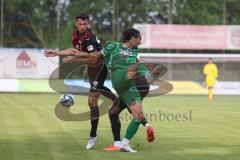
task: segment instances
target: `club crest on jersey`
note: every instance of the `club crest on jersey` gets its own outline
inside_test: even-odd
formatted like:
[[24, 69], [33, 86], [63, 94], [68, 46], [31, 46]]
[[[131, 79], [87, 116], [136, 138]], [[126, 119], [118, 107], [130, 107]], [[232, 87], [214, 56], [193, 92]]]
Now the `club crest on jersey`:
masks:
[[121, 51], [120, 54], [122, 56], [131, 56], [131, 54], [129, 52], [125, 51]]

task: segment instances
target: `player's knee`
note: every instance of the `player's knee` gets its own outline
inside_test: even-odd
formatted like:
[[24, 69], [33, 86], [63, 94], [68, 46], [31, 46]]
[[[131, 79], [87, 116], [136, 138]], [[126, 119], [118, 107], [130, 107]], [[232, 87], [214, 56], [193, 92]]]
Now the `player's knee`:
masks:
[[115, 116], [119, 117], [118, 116], [125, 107], [123, 107], [125, 106], [121, 107], [121, 100], [117, 98], [117, 99], [114, 100], [113, 105], [110, 109], [109, 112], [109, 117], [115, 117], [113, 116], [117, 117]]
[[119, 116], [115, 114], [116, 113], [110, 110], [108, 114], [109, 114], [109, 118], [112, 119], [114, 117]]
[[143, 114], [139, 114], [134, 116], [133, 116], [136, 120], [140, 121], [144, 120], [144, 115]]
[[97, 106], [97, 102], [98, 104], [97, 99], [93, 98], [89, 98], [88, 101], [88, 103], [89, 107], [93, 107]]
[[94, 107], [98, 105], [98, 100], [100, 93], [101, 92], [90, 92], [88, 99], [88, 103], [89, 107]]
[[108, 111], [109, 117], [110, 117], [114, 115], [114, 106], [110, 108], [109, 113]]
[[134, 118], [135, 119], [140, 121], [144, 119], [144, 117], [141, 104], [139, 103], [135, 103], [130, 106], [130, 110]]
[[139, 122], [140, 121], [144, 120], [144, 117], [143, 112], [141, 112], [138, 117]]

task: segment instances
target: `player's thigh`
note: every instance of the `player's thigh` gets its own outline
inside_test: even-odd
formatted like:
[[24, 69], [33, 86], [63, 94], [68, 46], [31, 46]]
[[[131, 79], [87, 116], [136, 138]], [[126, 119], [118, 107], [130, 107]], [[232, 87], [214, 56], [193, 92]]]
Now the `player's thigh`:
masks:
[[103, 65], [97, 68], [88, 67], [88, 71], [89, 81], [91, 86], [91, 90], [98, 90], [102, 89], [103, 86], [107, 76], [107, 70], [106, 65]]
[[117, 70], [112, 73], [111, 78], [114, 89], [118, 92], [124, 90], [128, 89], [133, 81], [133, 80], [128, 79], [127, 77], [128, 77], [127, 73], [127, 69], [120, 69], [122, 70]]
[[134, 83], [134, 81], [131, 86], [127, 89], [118, 93], [120, 97], [128, 107], [137, 102], [137, 103], [141, 104], [142, 101], [141, 100], [140, 94], [139, 93]]
[[206, 83], [208, 87], [213, 87], [215, 83], [215, 79], [213, 78], [206, 78]]

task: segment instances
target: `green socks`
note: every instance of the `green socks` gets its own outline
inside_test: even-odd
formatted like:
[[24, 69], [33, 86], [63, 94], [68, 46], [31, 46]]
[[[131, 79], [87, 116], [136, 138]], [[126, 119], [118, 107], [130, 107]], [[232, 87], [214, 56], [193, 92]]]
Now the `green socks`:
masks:
[[134, 136], [137, 131], [139, 126], [141, 123], [142, 122], [135, 119], [133, 119], [128, 126], [127, 131], [126, 129], [126, 133], [124, 137], [129, 140]]

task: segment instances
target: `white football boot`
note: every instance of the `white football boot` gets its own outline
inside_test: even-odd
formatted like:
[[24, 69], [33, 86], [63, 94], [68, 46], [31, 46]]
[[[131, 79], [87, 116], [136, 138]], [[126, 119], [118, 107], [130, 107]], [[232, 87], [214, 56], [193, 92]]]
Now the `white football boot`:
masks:
[[130, 144], [127, 144], [123, 145], [120, 149], [121, 151], [126, 152], [136, 153], [137, 151], [132, 149], [129, 145]]
[[86, 146], [86, 149], [92, 149], [95, 145], [97, 141], [97, 137], [89, 137], [88, 142]]

